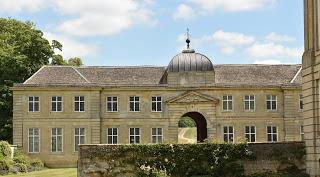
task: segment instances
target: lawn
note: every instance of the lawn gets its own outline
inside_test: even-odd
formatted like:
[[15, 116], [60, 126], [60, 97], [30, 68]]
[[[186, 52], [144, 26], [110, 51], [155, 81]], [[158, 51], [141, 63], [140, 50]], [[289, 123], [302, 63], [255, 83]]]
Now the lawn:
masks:
[[77, 175], [77, 168], [60, 168], [58, 169], [44, 169], [44, 170], [27, 173], [14, 174], [8, 175], [6, 176], [11, 177], [76, 177]]

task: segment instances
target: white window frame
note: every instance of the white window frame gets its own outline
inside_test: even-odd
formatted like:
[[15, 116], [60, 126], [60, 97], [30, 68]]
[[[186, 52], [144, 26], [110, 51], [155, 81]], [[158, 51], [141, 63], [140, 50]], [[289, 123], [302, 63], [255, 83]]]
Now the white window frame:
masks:
[[[137, 144], [141, 144], [141, 128], [135, 127], [130, 127], [129, 130], [128, 134], [129, 132], [129, 144]], [[130, 140], [131, 136], [133, 136], [134, 140], [134, 143], [131, 143]], [[132, 135], [130, 133], [130, 129], [134, 129], [133, 133], [134, 132], [134, 135]], [[134, 130], [139, 129], [139, 135], [136, 135], [135, 133], [137, 132]], [[136, 143], [136, 137], [139, 137], [139, 143]]]
[[[223, 142], [228, 143], [234, 143], [235, 139], [235, 135], [234, 137], [235, 131], [234, 126], [229, 126], [227, 125], [222, 127], [224, 128], [222, 129], [223, 133]], [[227, 133], [224, 132], [225, 127], [227, 127]], [[224, 136], [227, 135], [227, 141], [225, 141]], [[232, 133], [230, 133], [230, 127], [232, 127]], [[230, 141], [230, 135], [232, 135], [232, 141]]]
[[[107, 96], [106, 99], [106, 112], [118, 112], [119, 104], [118, 105], [118, 100], [119, 98], [115, 96]], [[114, 111], [114, 105], [112, 104], [116, 103], [117, 104], [116, 109], [116, 111]], [[108, 110], [108, 103], [111, 104], [111, 110]], [[111, 98], [111, 101], [108, 101], [108, 98]], [[113, 98], [116, 98], [116, 101], [113, 100]]]
[[[270, 143], [279, 142], [278, 131], [278, 126], [270, 125], [269, 124], [266, 128], [267, 138], [267, 142]], [[277, 140], [275, 141], [274, 142], [273, 135], [276, 134]], [[271, 127], [271, 133], [268, 132], [268, 127]], [[276, 127], [276, 133], [273, 133], [273, 128]], [[268, 136], [269, 135], [271, 135], [271, 141], [269, 141]]]
[[[256, 108], [255, 95], [244, 95], [244, 110], [250, 112], [256, 111], [255, 110]], [[246, 107], [246, 102], [248, 102], [248, 106], [249, 106], [247, 110]], [[251, 104], [253, 104], [253, 109], [251, 109]], [[248, 99], [245, 98], [248, 97]], [[253, 97], [253, 99], [250, 98]]]
[[[73, 142], [74, 146], [74, 152], [78, 152], [78, 150], [76, 150], [76, 138], [78, 138], [80, 143], [79, 145], [78, 143], [78, 147], [81, 143], [81, 137], [85, 138], [84, 139], [84, 142], [81, 144], [85, 144], [86, 142], [86, 128], [82, 127], [75, 127], [74, 130], [74, 144]], [[81, 135], [81, 129], [84, 129], [84, 135]], [[76, 129], [80, 129], [79, 130], [78, 132], [79, 132], [78, 136], [76, 133]]]
[[[154, 112], [162, 112], [162, 97], [160, 96], [152, 96], [151, 101], [151, 111]], [[153, 104], [155, 104], [155, 106], [156, 110], [153, 110]], [[158, 103], [160, 103], [160, 111], [158, 108]], [[153, 101], [153, 98], [155, 98], [155, 101]], [[160, 101], [158, 101], [158, 98], [160, 98]]]
[[[139, 108], [141, 107], [140, 104], [140, 97], [138, 96], [130, 96], [129, 99], [129, 112], [140, 112], [141, 109]], [[132, 102], [134, 106], [134, 110], [130, 110], [130, 105]], [[136, 105], [136, 104], [134, 103], [138, 103], [138, 111]], [[133, 101], [130, 100], [130, 98], [133, 98]], [[136, 101], [136, 98], [138, 98], [138, 101]]]
[[[28, 98], [28, 112], [40, 112], [40, 97], [39, 96], [30, 96]], [[35, 111], [35, 103], [38, 103], [38, 111]], [[32, 111], [30, 111], [30, 101], [31, 103], [32, 102]], [[37, 97], [38, 99], [38, 101], [35, 101], [35, 98]], [[34, 98], [32, 100], [31, 102], [30, 100], [30, 98]]]
[[[118, 137], [119, 133], [119, 129], [115, 127], [110, 127], [108, 128], [107, 129], [107, 144], [119, 144], [119, 137], [118, 139], [119, 136]], [[116, 135], [113, 134], [113, 130], [116, 129], [117, 133]], [[111, 136], [109, 133], [109, 129], [113, 129], [112, 130], [111, 132], [112, 132]], [[109, 137], [111, 137], [112, 141], [113, 142], [109, 143]], [[117, 139], [117, 143], [112, 143], [114, 142], [114, 138], [116, 138]], [[129, 133], [130, 135], [130, 132]]]
[[[257, 142], [256, 136], [257, 130], [256, 131], [256, 126], [248, 125], [247, 124], [244, 128], [245, 136], [246, 141], [250, 143], [254, 143]], [[253, 141], [255, 142], [251, 141], [251, 136], [254, 135], [255, 141]], [[254, 127], [255, 132], [253, 133], [251, 132], [251, 128]], [[246, 127], [249, 127], [249, 132], [246, 132]], [[248, 135], [249, 137], [249, 141], [246, 136]]]
[[[62, 147], [64, 147], [64, 143], [63, 140], [64, 140], [63, 136], [64, 132], [63, 128], [59, 127], [54, 127], [50, 129], [51, 135], [51, 141], [50, 148], [52, 153], [63, 153], [64, 148]], [[53, 151], [52, 146], [53, 140], [52, 142], [53, 136], [56, 136], [56, 141], [58, 140], [58, 136], [59, 136], [63, 137], [61, 139], [61, 147], [62, 145], [61, 150], [62, 151], [58, 151], [58, 143], [56, 143], [56, 151]], [[52, 130], [55, 129], [59, 129], [57, 128], [61, 128], [61, 135], [54, 135], [53, 134]], [[56, 131], [56, 134], [57, 134], [58, 131]]]
[[304, 127], [302, 124], [300, 127], [300, 139], [301, 141], [305, 141], [305, 139], [304, 135], [305, 135], [304, 131]]
[[[278, 106], [277, 99], [277, 95], [266, 95], [266, 107], [267, 111], [277, 111]], [[274, 100], [276, 108], [274, 109], [272, 109], [272, 103]], [[271, 108], [269, 110], [268, 107], [268, 102], [270, 102], [270, 104]], [[268, 96], [270, 96], [270, 99], [268, 99]], [[275, 99], [272, 98], [275, 97]]]
[[[28, 153], [40, 153], [41, 149], [40, 136], [41, 138], [40, 130], [39, 128], [28, 128]], [[35, 151], [34, 148], [35, 150], [34, 146], [35, 147], [34, 143], [35, 145], [34, 141], [36, 137], [37, 139], [38, 137], [39, 143], [38, 151]], [[30, 136], [31, 138], [32, 136], [33, 142], [33, 149], [31, 152], [30, 149]], [[30, 129], [32, 129], [33, 133], [33, 135], [31, 136], [30, 135], [29, 133]], [[35, 131], [33, 130], [38, 129], [38, 135], [35, 135]]]
[[[52, 96], [51, 99], [51, 101], [50, 108], [51, 106], [50, 111], [53, 112], [63, 112], [63, 100], [62, 96], [56, 96]], [[52, 106], [53, 102], [56, 106], [56, 110], [52, 110]], [[58, 103], [61, 103], [61, 111], [58, 111]], [[62, 98], [61, 99], [61, 101], [58, 101], [58, 97]], [[56, 101], [53, 101], [53, 98], [55, 97], [56, 99]]]
[[299, 110], [302, 111], [303, 111], [304, 107], [303, 100], [303, 95], [301, 94], [299, 94]]
[[[85, 100], [85, 96], [74, 96], [74, 106], [73, 110], [74, 108], [74, 112], [85, 112], [86, 108], [84, 107], [86, 107]], [[79, 104], [79, 110], [77, 110], [79, 111], [75, 110], [76, 106], [75, 105], [78, 104]], [[81, 104], [83, 102], [84, 106], [83, 109], [85, 110], [82, 111], [81, 108]], [[80, 98], [79, 99], [79, 101], [76, 101], [76, 97]], [[83, 101], [81, 101], [81, 97], [83, 97]]]
[[[158, 144], [163, 142], [163, 128], [159, 127], [155, 127], [151, 128], [151, 143], [154, 144]], [[158, 133], [158, 129], [161, 129], [161, 135], [159, 134]], [[153, 134], [153, 129], [156, 129], [156, 134]], [[156, 142], [153, 142], [153, 137], [157, 138], [156, 139]], [[158, 141], [158, 137], [161, 137], [161, 142]]]
[[[223, 95], [222, 98], [222, 106], [221, 104], [222, 108], [222, 111], [227, 112], [232, 112], [234, 109], [233, 95]], [[224, 103], [228, 104], [227, 105], [227, 109], [224, 109]], [[229, 102], [231, 102], [232, 108], [231, 110], [229, 107]], [[227, 99], [224, 99], [225, 96]], [[228, 98], [231, 97], [231, 99]]]

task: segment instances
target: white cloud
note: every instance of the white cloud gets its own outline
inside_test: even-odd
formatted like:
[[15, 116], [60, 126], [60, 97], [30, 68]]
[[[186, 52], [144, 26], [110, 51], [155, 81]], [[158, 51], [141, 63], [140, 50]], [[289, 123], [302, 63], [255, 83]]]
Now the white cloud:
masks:
[[212, 11], [216, 9], [222, 9], [226, 11], [250, 11], [275, 4], [278, 0], [188, 0], [202, 9], [208, 11]]
[[257, 60], [253, 63], [256, 64], [268, 64], [270, 65], [275, 64], [281, 64], [283, 63], [279, 60]]
[[246, 50], [246, 52], [250, 57], [255, 58], [275, 58], [279, 59], [290, 58], [297, 58], [301, 57], [303, 52], [303, 48], [292, 48], [284, 46], [279, 44], [271, 43], [259, 44], [261, 43], [256, 43], [250, 47]]
[[44, 0], [0, 0], [0, 8], [2, 12], [13, 13], [18, 13], [24, 10], [28, 11], [29, 12], [34, 12], [38, 11], [46, 5]]
[[99, 35], [106, 36], [114, 34], [133, 26], [139, 24], [147, 24], [151, 25], [155, 23], [155, 21], [152, 17], [152, 13], [149, 9], [149, 5], [153, 3], [152, 1], [148, 0], [132, 1], [134, 0], [123, 0], [119, 1], [109, 0], [67, 0], [69, 1], [61, 0], [56, 0], [52, 3], [54, 3], [55, 8], [58, 12], [63, 14], [70, 15], [71, 19], [65, 21], [57, 28], [61, 32], [67, 34], [79, 36], [97, 36]]
[[173, 15], [173, 18], [176, 19], [181, 19], [188, 20], [194, 18], [196, 16], [194, 10], [189, 6], [185, 4], [180, 4], [177, 8]]
[[50, 41], [50, 42], [53, 40], [57, 40], [58, 41], [63, 45], [62, 52], [58, 51], [56, 51], [57, 53], [62, 54], [65, 59], [67, 59], [71, 57], [79, 57], [84, 58], [88, 56], [96, 55], [99, 50], [99, 47], [93, 44], [83, 43], [72, 38], [68, 36], [64, 35], [59, 35], [47, 32], [44, 32], [44, 37]]
[[287, 35], [280, 35], [276, 33], [273, 32], [271, 33], [266, 36], [266, 40], [270, 42], [291, 42], [295, 41], [295, 38], [291, 37]]

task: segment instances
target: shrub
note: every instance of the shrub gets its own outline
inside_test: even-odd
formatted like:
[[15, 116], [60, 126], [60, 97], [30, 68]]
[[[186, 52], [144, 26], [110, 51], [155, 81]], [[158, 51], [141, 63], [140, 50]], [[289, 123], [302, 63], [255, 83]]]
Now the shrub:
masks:
[[9, 143], [5, 141], [0, 141], [0, 159], [6, 159], [10, 158], [11, 154], [11, 151]]
[[28, 168], [26, 164], [20, 163], [14, 163], [13, 168], [17, 169], [15, 170], [19, 172], [25, 172], [23, 173], [28, 172]]
[[12, 161], [9, 159], [0, 159], [0, 175], [4, 175], [8, 174], [11, 164], [12, 166]]
[[196, 127], [196, 125], [192, 118], [188, 117], [183, 117], [179, 120], [178, 125], [180, 127], [184, 127], [182, 128], [187, 127]]
[[43, 169], [44, 168], [44, 164], [43, 163], [40, 159], [36, 158], [35, 159], [31, 159], [30, 161], [31, 171], [38, 171]]

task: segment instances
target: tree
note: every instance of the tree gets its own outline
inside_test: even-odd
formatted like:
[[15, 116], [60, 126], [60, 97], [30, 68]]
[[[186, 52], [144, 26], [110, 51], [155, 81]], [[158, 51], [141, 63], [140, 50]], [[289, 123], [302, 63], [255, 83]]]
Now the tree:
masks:
[[64, 60], [62, 55], [58, 54], [54, 55], [53, 55], [51, 63], [51, 65], [67, 65], [67, 61]]
[[83, 64], [81, 58], [77, 57], [73, 57], [75, 58], [70, 58], [68, 61], [68, 65], [75, 66], [82, 66]]
[[43, 33], [39, 30], [35, 28], [34, 24], [30, 22], [23, 22], [13, 19], [0, 18], [0, 139], [7, 140], [12, 143], [12, 92], [8, 89], [15, 83], [21, 83], [27, 79], [41, 67], [49, 63], [49, 59], [53, 57], [54, 52], [53, 48], [62, 48], [62, 46], [57, 40], [54, 47], [49, 44], [48, 40], [43, 37]]

